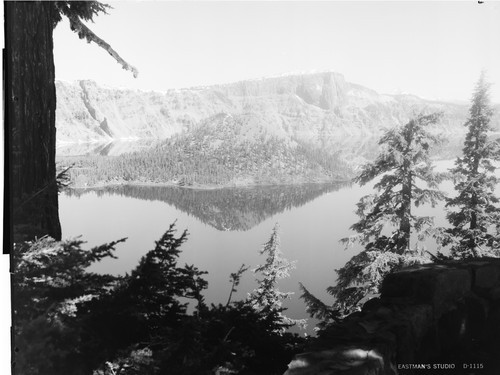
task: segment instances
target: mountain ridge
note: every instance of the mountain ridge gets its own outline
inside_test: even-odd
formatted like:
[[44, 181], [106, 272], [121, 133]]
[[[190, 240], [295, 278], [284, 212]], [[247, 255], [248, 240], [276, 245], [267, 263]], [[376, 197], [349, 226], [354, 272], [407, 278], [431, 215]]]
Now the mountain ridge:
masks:
[[[178, 134], [191, 131], [205, 122], [208, 118], [221, 113], [231, 115], [252, 114], [260, 118], [261, 125], [274, 130], [281, 128], [289, 137], [319, 144], [327, 142], [329, 138], [348, 136], [361, 136], [378, 134], [385, 129], [407, 122], [412, 114], [423, 110], [444, 112], [443, 122], [434, 130], [441, 132], [458, 133], [465, 131], [461, 126], [466, 121], [468, 105], [422, 99], [413, 95], [396, 95], [382, 94], [358, 84], [347, 82], [341, 73], [324, 72], [304, 75], [289, 75], [194, 88], [173, 89], [162, 92], [108, 88], [87, 79], [71, 83], [56, 80], [57, 100], [56, 123], [58, 143], [106, 142], [127, 139], [166, 139]], [[500, 122], [497, 114], [493, 121], [494, 129], [500, 129]]]

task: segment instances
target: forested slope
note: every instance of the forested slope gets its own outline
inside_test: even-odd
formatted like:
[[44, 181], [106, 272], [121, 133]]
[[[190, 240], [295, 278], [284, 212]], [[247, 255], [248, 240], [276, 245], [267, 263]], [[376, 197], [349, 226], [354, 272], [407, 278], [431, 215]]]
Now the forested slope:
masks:
[[193, 186], [228, 186], [266, 184], [280, 184], [347, 180], [350, 176], [350, 169], [338, 156], [299, 140], [295, 140], [278, 131], [272, 131], [254, 115], [231, 116], [224, 113], [213, 117], [191, 132], [175, 136], [150, 149], [117, 156], [94, 156], [63, 158], [61, 163], [66, 166], [73, 165], [69, 172], [75, 187], [128, 183], [144, 183], [173, 184]]

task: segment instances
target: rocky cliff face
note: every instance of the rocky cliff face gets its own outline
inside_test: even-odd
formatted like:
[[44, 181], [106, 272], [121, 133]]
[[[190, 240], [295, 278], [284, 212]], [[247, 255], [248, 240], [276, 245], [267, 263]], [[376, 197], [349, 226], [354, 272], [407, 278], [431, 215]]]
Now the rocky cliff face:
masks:
[[[348, 136], [363, 136], [377, 134], [382, 130], [405, 122], [414, 114], [423, 111], [444, 111], [444, 120], [435, 130], [440, 132], [457, 133], [464, 131], [463, 124], [467, 116], [468, 105], [429, 101], [410, 95], [383, 95], [362, 86], [347, 82], [341, 74], [335, 73], [304, 74], [238, 82], [232, 84], [168, 91], [164, 93], [104, 88], [91, 81], [81, 81], [74, 83], [57, 82], [57, 134], [59, 142], [82, 142], [133, 139], [163, 139], [201, 125], [208, 118], [221, 113], [233, 115], [248, 115], [258, 119], [258, 127], [265, 127], [269, 132], [326, 146], [333, 139]], [[493, 120], [495, 129], [500, 129], [500, 122], [497, 115]]]
[[339, 323], [331, 325], [322, 331], [318, 338], [310, 342], [307, 352], [295, 356], [284, 375], [308, 375], [315, 374], [330, 375], [351, 374], [366, 375], [413, 374], [462, 373], [466, 374], [481, 373], [476, 369], [484, 369], [483, 374], [496, 373], [500, 365], [498, 354], [500, 350], [500, 262], [498, 258], [484, 258], [412, 266], [390, 274], [384, 279], [379, 297], [369, 300], [360, 311], [348, 316]]
[[58, 141], [69, 142], [79, 142], [102, 141], [130, 139], [166, 138], [181, 131], [188, 125], [200, 120], [203, 116], [191, 118], [184, 113], [179, 114], [180, 103], [190, 101], [186, 98], [178, 98], [174, 95], [166, 95], [161, 93], [103, 88], [91, 81], [81, 81], [70, 84], [56, 81], [57, 97], [57, 121]]

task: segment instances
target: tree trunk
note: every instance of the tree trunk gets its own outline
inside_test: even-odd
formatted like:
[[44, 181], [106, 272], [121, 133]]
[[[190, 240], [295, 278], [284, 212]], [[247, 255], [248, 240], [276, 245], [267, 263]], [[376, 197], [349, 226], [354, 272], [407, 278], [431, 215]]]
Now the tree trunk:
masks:
[[[477, 221], [478, 221], [477, 212], [479, 208], [478, 205], [478, 199], [476, 191], [477, 187], [477, 181], [473, 181], [473, 190], [471, 198], [471, 209], [470, 229], [473, 230], [477, 229], [478, 226]], [[480, 135], [478, 130], [476, 130], [475, 139], [474, 152], [471, 175], [475, 180], [479, 174], [479, 168], [481, 157], [479, 150], [479, 139]], [[478, 256], [477, 249], [477, 245], [475, 237], [471, 234], [469, 237], [468, 246], [474, 256], [476, 257]]]
[[414, 120], [411, 121], [403, 134], [404, 136], [406, 146], [404, 152], [404, 159], [402, 169], [402, 176], [401, 205], [398, 215], [399, 215], [400, 222], [397, 246], [397, 254], [403, 254], [410, 248], [411, 225], [411, 221], [412, 187], [413, 178], [412, 173], [412, 162], [410, 159], [410, 154], [413, 149], [414, 129]]
[[397, 254], [403, 254], [410, 248], [411, 224], [410, 220], [411, 214], [412, 188], [412, 176], [409, 167], [405, 168], [404, 177], [401, 194], [402, 197], [401, 210], [399, 214], [400, 216], [400, 223], [398, 239], [397, 250]]
[[61, 238], [61, 231], [58, 213], [58, 202], [55, 163], [55, 143], [56, 139], [55, 118], [56, 103], [54, 62], [53, 57], [53, 29], [57, 14], [52, 2], [39, 1], [29, 2], [5, 2], [6, 72], [6, 125], [7, 133], [8, 169], [9, 183], [11, 227], [11, 240], [16, 241], [32, 239], [47, 234], [57, 239]]

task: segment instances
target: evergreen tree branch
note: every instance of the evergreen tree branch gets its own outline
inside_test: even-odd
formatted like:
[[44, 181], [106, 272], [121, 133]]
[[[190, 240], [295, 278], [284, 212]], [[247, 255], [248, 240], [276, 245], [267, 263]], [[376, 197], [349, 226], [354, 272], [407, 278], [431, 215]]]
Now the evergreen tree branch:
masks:
[[124, 69], [132, 72], [134, 78], [137, 78], [139, 73], [138, 69], [131, 65], [122, 58], [109, 44], [99, 37], [91, 30], [85, 25], [77, 15], [73, 14], [66, 14], [70, 22], [71, 29], [77, 33], [80, 39], [85, 38], [88, 43], [93, 42], [95, 43], [109, 53], [122, 67]]
[[299, 283], [299, 286], [302, 292], [300, 298], [303, 299], [306, 305], [306, 310], [308, 314], [312, 317], [325, 322], [338, 319], [338, 314], [332, 307], [328, 306], [319, 299], [312, 294], [302, 283]]

